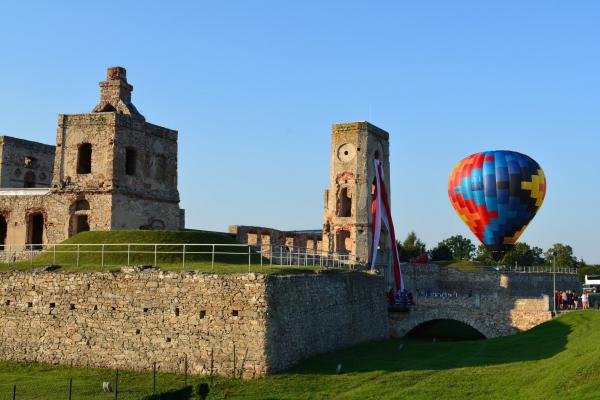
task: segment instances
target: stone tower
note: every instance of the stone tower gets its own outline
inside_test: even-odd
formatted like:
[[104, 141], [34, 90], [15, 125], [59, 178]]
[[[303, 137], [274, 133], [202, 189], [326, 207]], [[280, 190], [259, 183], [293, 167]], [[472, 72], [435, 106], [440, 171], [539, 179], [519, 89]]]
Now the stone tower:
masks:
[[[389, 133], [367, 122], [352, 122], [332, 125], [331, 165], [329, 189], [325, 191], [324, 208], [323, 251], [351, 254], [353, 260], [363, 263], [368, 262], [372, 234], [371, 221], [371, 206], [375, 174], [373, 161], [376, 157], [382, 161], [385, 175], [385, 185], [390, 192], [389, 175]], [[387, 238], [382, 232], [381, 258], [386, 257]]]
[[[131, 102], [132, 85], [127, 82], [125, 67], [108, 68], [106, 81], [100, 82], [100, 101], [91, 113], [59, 115], [54, 172], [52, 186], [55, 193], [72, 193], [82, 205], [83, 210], [75, 210], [77, 215], [70, 227], [69, 234], [77, 233], [82, 228], [95, 230], [126, 229], [179, 229], [184, 226], [183, 211], [179, 207], [179, 194], [177, 188], [177, 131], [148, 123]], [[87, 209], [98, 212], [87, 215]]]

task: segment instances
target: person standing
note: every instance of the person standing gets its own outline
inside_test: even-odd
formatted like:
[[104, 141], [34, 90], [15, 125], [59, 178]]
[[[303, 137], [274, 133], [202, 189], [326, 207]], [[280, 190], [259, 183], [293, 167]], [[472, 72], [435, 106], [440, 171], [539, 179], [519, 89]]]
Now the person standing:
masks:
[[581, 295], [582, 301], [582, 309], [587, 310], [589, 307], [589, 298], [588, 294], [586, 290], [584, 290], [582, 296]]

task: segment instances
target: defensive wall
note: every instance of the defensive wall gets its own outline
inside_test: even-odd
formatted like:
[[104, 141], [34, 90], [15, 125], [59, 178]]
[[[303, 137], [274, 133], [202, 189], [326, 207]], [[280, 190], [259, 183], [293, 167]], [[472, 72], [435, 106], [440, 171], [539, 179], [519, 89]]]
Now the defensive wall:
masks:
[[[402, 264], [406, 290], [413, 293], [415, 305], [410, 307], [410, 313], [389, 313], [390, 336], [402, 337], [419, 325], [432, 320], [449, 319], [462, 322], [476, 329], [488, 338], [508, 335], [527, 330], [552, 318], [552, 304], [554, 285], [552, 273], [509, 272], [491, 270], [487, 271], [468, 272], [436, 265]], [[576, 274], [556, 273], [556, 290], [574, 290], [581, 292], [580, 276]]]
[[190, 373], [250, 377], [260, 376], [288, 368], [307, 357], [364, 342], [388, 337], [389, 331], [384, 293], [385, 287], [382, 277], [356, 272], [338, 272], [306, 275], [272, 276], [257, 274], [216, 275], [193, 272], [163, 272], [153, 269], [141, 270], [129, 267], [117, 273], [103, 272], [81, 273], [53, 272], [0, 272], [0, 358], [4, 360], [35, 361], [54, 364], [146, 370], [155, 362], [161, 371], [183, 372], [186, 358]]
[[[427, 290], [437, 290], [462, 294], [471, 292], [483, 295], [518, 296], [523, 297], [539, 297], [543, 295], [551, 296], [553, 292], [553, 275], [549, 273], [495, 271], [491, 269], [487, 271], [467, 272], [433, 264], [424, 265], [410, 264], [402, 264], [402, 271], [406, 289], [410, 291]], [[576, 290], [580, 292], [581, 286], [580, 276], [576, 274], [556, 273], [556, 290]]]

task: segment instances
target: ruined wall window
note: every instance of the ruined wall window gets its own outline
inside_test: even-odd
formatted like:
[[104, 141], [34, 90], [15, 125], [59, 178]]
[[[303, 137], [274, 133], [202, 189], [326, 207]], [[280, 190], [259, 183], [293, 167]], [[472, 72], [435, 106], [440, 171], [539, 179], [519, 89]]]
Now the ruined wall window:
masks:
[[136, 163], [137, 153], [135, 149], [131, 148], [127, 148], [126, 150], [125, 165], [125, 173], [128, 175], [135, 175], [136, 173]]
[[2, 246], [0, 250], [4, 250], [4, 247], [7, 234], [7, 222], [5, 217], [4, 216], [0, 216], [0, 246]]
[[336, 252], [343, 254], [347, 254], [351, 252], [352, 245], [350, 236], [350, 232], [347, 230], [339, 230], [336, 235]]
[[28, 221], [28, 242], [32, 245], [32, 249], [41, 249], [43, 244], [44, 224], [44, 217], [42, 213], [38, 212], [30, 215]]
[[337, 198], [337, 217], [352, 217], [352, 195], [348, 188], [344, 187], [339, 190]]
[[76, 218], [76, 222], [75, 233], [81, 233], [79, 232], [89, 231], [90, 229], [87, 215], [77, 215]]
[[35, 187], [35, 173], [32, 171], [27, 171], [24, 176], [24, 188], [31, 188]]
[[77, 168], [77, 174], [87, 174], [91, 173], [92, 155], [92, 145], [89, 143], [85, 143], [80, 145], [78, 149]]

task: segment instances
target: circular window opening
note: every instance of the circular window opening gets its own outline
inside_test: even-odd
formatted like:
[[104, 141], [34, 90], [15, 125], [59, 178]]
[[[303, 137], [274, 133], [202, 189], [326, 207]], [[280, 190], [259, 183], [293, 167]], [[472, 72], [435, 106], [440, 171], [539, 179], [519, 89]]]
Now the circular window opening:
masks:
[[348, 155], [349, 152], [346, 150], [345, 152], [344, 150], [344, 155]]

